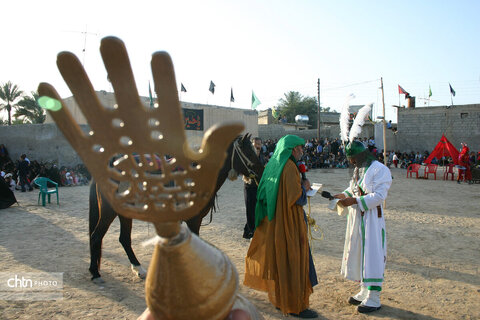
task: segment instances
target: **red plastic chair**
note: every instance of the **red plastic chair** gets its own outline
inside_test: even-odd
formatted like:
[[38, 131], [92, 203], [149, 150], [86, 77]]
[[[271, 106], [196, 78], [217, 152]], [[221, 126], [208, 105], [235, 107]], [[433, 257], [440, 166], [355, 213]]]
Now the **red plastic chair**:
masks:
[[418, 172], [421, 166], [420, 164], [410, 164], [407, 169], [407, 178], [409, 177], [409, 173], [411, 178], [412, 176], [412, 174], [415, 173], [416, 175], [417, 180], [418, 178]]
[[436, 173], [438, 166], [439, 165], [433, 164], [428, 164], [426, 168], [425, 169], [424, 175], [425, 179], [428, 179], [429, 174], [433, 174], [434, 176], [434, 180], [436, 180]]
[[454, 178], [454, 170], [453, 170], [455, 166], [454, 164], [448, 164], [444, 173], [444, 180], [448, 180], [448, 175], [451, 174], [451, 179], [453, 182]]

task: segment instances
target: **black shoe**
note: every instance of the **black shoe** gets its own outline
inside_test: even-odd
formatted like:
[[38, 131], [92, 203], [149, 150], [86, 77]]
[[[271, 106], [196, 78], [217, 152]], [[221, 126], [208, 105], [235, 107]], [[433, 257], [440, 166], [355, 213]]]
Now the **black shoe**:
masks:
[[361, 305], [360, 304], [357, 308], [357, 311], [360, 313], [368, 313], [376, 311], [380, 309], [382, 307], [372, 307]]
[[253, 232], [244, 232], [243, 237], [245, 239], [251, 239], [253, 236]]
[[318, 318], [318, 313], [310, 309], [306, 309], [304, 310], [298, 314], [292, 313], [290, 313], [291, 316], [301, 318]]
[[458, 184], [462, 184], [461, 183], [458, 179], [457, 182]]
[[349, 304], [354, 305], [358, 305], [362, 302], [360, 301], [359, 301], [352, 297], [349, 297], [348, 302]]

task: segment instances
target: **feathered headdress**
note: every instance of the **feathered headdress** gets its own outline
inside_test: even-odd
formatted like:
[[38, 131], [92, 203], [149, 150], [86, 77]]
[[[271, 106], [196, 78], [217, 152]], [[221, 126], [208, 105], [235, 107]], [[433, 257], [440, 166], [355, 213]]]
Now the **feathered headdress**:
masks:
[[339, 117], [340, 131], [340, 135], [342, 142], [347, 142], [348, 140], [349, 127], [350, 111], [349, 113], [350, 101], [354, 98], [354, 94], [350, 94], [347, 98], [347, 99], [341, 111], [340, 118]]
[[372, 105], [373, 104], [368, 104], [370, 105], [366, 105], [359, 110], [355, 118], [351, 128], [350, 130], [349, 139], [350, 142], [354, 140], [355, 138], [359, 136], [362, 130], [362, 126], [363, 126], [370, 112]]
[[349, 121], [350, 117], [349, 110], [349, 102], [353, 95], [350, 96], [345, 105], [342, 109], [340, 116], [340, 122], [339, 120], [340, 128], [340, 134], [341, 140], [345, 143], [351, 142], [360, 135], [363, 126], [370, 112], [371, 108], [373, 104], [366, 105], [359, 110], [355, 118], [349, 132]]

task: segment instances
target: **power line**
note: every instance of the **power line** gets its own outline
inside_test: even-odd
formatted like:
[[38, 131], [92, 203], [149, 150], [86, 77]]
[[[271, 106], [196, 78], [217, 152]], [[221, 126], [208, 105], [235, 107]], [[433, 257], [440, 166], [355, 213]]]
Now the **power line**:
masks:
[[324, 92], [326, 90], [335, 90], [350, 87], [365, 84], [375, 82], [377, 82], [381, 79], [373, 79], [375, 80], [371, 80], [360, 82], [354, 83], [342, 86], [337, 87], [323, 88]]

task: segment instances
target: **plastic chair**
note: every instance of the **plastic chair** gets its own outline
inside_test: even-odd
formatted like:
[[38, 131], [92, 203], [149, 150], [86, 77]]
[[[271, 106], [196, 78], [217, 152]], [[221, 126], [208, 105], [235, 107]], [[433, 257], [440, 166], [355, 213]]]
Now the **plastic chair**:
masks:
[[417, 164], [413, 163], [415, 164], [410, 164], [407, 169], [407, 177], [408, 179], [409, 173], [411, 178], [413, 173], [417, 174], [416, 175], [417, 180], [418, 178], [418, 172], [421, 166], [420, 164]]
[[436, 180], [436, 173], [438, 166], [439, 165], [433, 164], [428, 164], [426, 168], [425, 167], [424, 176], [427, 180], [430, 173], [434, 175], [434, 180]]
[[[38, 205], [40, 202], [40, 197], [42, 200], [42, 205], [46, 207], [46, 197], [48, 194], [48, 203], [51, 203], [51, 194], [52, 194], [56, 193], [57, 197], [57, 205], [59, 205], [59, 203], [58, 184], [48, 178], [44, 177], [39, 177], [34, 180], [35, 184], [39, 186], [40, 190], [38, 200]], [[47, 185], [49, 183], [53, 184], [55, 188], [48, 189]]]
[[444, 180], [448, 180], [448, 175], [451, 174], [451, 179], [453, 182], [454, 178], [454, 169], [455, 165], [453, 164], [448, 164], [444, 173]]

